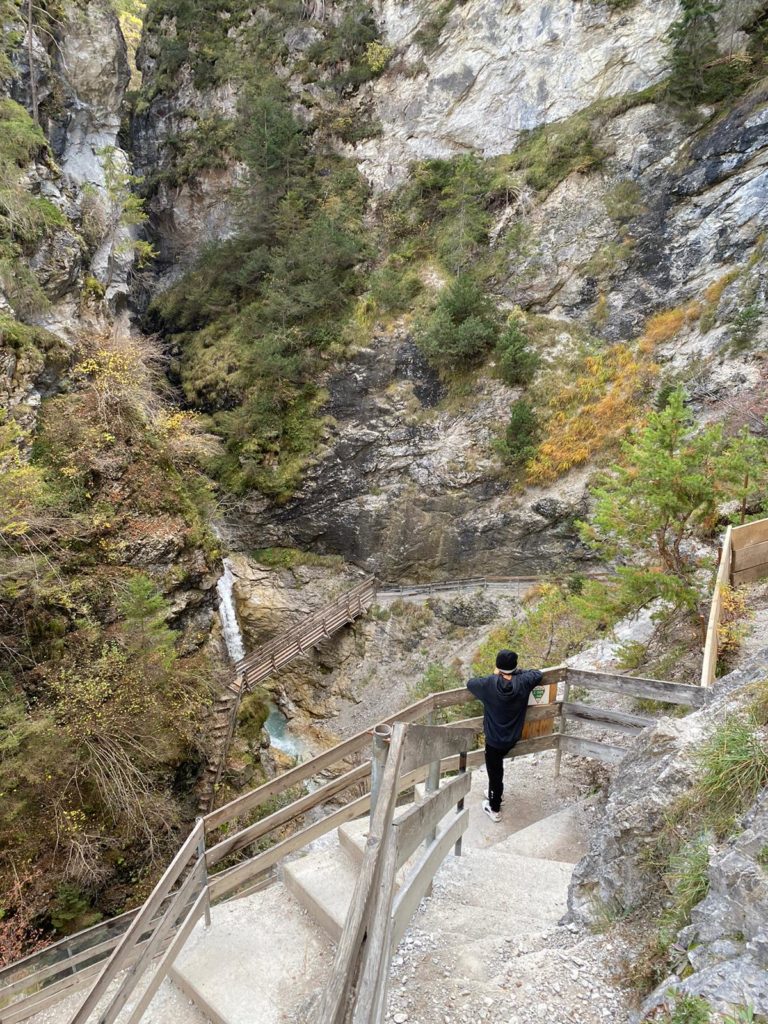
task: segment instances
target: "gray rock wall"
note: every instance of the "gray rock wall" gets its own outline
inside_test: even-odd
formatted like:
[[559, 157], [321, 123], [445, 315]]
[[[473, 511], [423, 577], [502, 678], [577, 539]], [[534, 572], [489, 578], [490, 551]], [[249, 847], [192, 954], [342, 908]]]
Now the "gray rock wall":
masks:
[[[749, 699], [750, 686], [768, 676], [768, 647], [755, 656], [741, 669], [718, 681], [708, 706], [682, 719], [663, 719], [643, 732], [615, 772], [586, 857], [576, 866], [569, 893], [569, 918], [585, 923], [597, 919], [603, 907], [632, 910], [657, 906], [659, 878], [649, 855], [670, 808], [693, 786], [697, 773], [695, 753], [724, 718]], [[757, 1013], [768, 1013], [768, 795], [766, 789], [741, 822], [737, 836], [709, 847], [709, 894], [692, 910], [691, 923], [678, 934], [677, 944], [685, 953], [688, 970], [665, 980], [645, 1002], [637, 1018], [641, 1020], [657, 1007], [674, 1004], [674, 991], [702, 996], [722, 1012], [750, 1004]]]

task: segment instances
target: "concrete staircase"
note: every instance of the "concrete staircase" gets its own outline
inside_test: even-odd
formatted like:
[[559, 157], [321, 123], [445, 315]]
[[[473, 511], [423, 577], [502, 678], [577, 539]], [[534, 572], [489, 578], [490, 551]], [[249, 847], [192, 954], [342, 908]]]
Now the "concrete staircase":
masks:
[[[213, 908], [211, 929], [197, 927], [173, 968], [170, 981], [192, 1002], [188, 1020], [174, 1012], [174, 1024], [198, 1024], [201, 1013], [214, 1024], [277, 1024], [298, 1020], [325, 983], [363, 855], [368, 819], [348, 823], [284, 866], [280, 881], [257, 893]], [[437, 876], [434, 893], [413, 920], [414, 929], [439, 934], [440, 943], [449, 943], [457, 957], [452, 986], [485, 984], [483, 958], [478, 956], [479, 943], [489, 931], [501, 932], [513, 922], [516, 935], [542, 933], [552, 927], [563, 913], [572, 866], [585, 850], [583, 816], [579, 805], [558, 808], [534, 793], [515, 798], [515, 820], [509, 812], [501, 824], [493, 824], [480, 809], [486, 784], [485, 772], [477, 770], [468, 802], [471, 820], [460, 859], [450, 856]], [[419, 983], [429, 986], [430, 978], [422, 972]], [[446, 986], [445, 977], [435, 977], [435, 986]], [[160, 990], [156, 1002], [169, 998]]]

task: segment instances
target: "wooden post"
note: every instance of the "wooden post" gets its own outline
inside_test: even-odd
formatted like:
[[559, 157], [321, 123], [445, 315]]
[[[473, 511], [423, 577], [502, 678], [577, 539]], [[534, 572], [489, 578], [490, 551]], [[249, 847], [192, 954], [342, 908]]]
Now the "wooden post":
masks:
[[392, 728], [388, 725], [377, 725], [373, 731], [373, 745], [371, 765], [371, 788], [370, 821], [373, 820], [381, 785], [381, 781], [389, 750]]
[[[429, 794], [438, 790], [440, 785], [440, 760], [429, 763], [428, 773], [425, 784], [425, 793]], [[430, 845], [435, 840], [436, 834], [436, 828], [429, 833], [425, 842], [425, 847]]]
[[[461, 751], [459, 757], [459, 770], [460, 774], [465, 774], [467, 769], [467, 751]], [[454, 851], [455, 856], [459, 857], [462, 853], [462, 836], [460, 835], [455, 844]], [[457, 802], [457, 814], [461, 814], [464, 809], [464, 796]]]
[[560, 709], [560, 715], [558, 735], [558, 741], [555, 760], [555, 778], [558, 778], [560, 774], [561, 760], [562, 752], [560, 738], [565, 734], [567, 726], [567, 720], [564, 713], [564, 709], [568, 701], [570, 690], [570, 684], [567, 680], [567, 675], [563, 690], [563, 699]]
[[204, 909], [205, 927], [209, 928], [211, 924], [210, 903], [210, 892], [208, 882], [208, 875], [206, 857], [205, 830], [202, 817], [196, 818], [196, 826], [201, 826], [201, 832], [200, 839], [197, 845], [197, 859], [203, 863], [203, 878], [205, 897]]

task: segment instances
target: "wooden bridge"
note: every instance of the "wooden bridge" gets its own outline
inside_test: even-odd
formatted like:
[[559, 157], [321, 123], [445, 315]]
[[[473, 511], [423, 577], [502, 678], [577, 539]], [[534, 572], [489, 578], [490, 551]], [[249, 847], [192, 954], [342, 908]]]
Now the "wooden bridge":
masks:
[[[198, 921], [206, 917], [212, 903], [243, 896], [267, 883], [287, 857], [339, 826], [367, 814], [376, 799], [368, 851], [321, 1003], [322, 1022], [379, 1024], [386, 1001], [386, 970], [393, 947], [446, 853], [461, 840], [465, 786], [461, 772], [483, 763], [484, 751], [469, 747], [482, 728], [482, 719], [472, 718], [437, 727], [432, 724], [444, 709], [459, 706], [474, 699], [464, 688], [431, 695], [200, 818], [142, 908], [86, 930], [0, 970], [0, 1022], [18, 1024], [86, 986], [90, 991], [69, 1023], [137, 1024]], [[570, 700], [572, 687], [662, 701], [698, 709], [709, 700], [709, 688], [559, 667], [544, 671], [544, 685], [562, 684], [563, 699], [528, 709], [526, 723], [530, 730], [549, 722], [553, 731], [521, 741], [508, 755], [514, 758], [554, 748], [558, 767], [563, 752], [588, 757], [614, 765], [628, 753], [620, 738], [634, 736], [654, 720], [648, 717]], [[332, 617], [326, 608], [283, 637], [239, 662], [236, 698], [247, 688], [365, 611], [375, 596], [374, 581], [368, 580], [333, 603]], [[716, 637], [720, 603], [718, 592], [726, 579], [756, 579], [768, 575], [768, 560], [762, 560], [768, 533], [768, 519], [727, 535], [712, 604], [711, 633]], [[425, 852], [395, 903], [391, 883], [393, 867], [401, 863], [406, 849], [424, 842]], [[393, 820], [394, 798], [429, 779], [426, 810]], [[253, 816], [268, 802], [311, 780], [317, 787], [255, 822]], [[616, 742], [607, 743], [568, 733], [570, 722], [595, 723], [616, 733]], [[390, 760], [382, 761], [370, 737], [394, 726]], [[709, 642], [705, 656], [714, 679], [716, 656]], [[440, 787], [440, 777], [458, 771], [458, 781]], [[371, 939], [367, 951], [360, 945], [363, 932]]]

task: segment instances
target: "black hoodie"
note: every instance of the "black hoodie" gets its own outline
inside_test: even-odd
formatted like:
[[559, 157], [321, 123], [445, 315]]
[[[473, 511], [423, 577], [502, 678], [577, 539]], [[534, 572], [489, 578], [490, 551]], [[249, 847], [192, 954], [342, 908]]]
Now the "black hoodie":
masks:
[[529, 696], [534, 687], [542, 682], [543, 676], [539, 670], [524, 670], [515, 669], [510, 680], [498, 675], [470, 679], [467, 684], [469, 691], [484, 704], [484, 731], [487, 744], [498, 749], [508, 749], [515, 745], [520, 738], [523, 729]]

